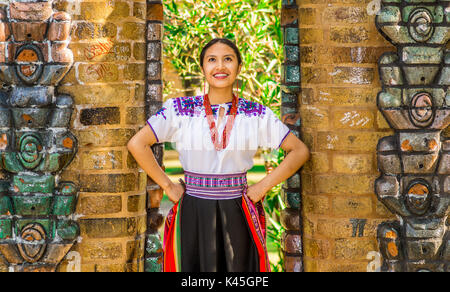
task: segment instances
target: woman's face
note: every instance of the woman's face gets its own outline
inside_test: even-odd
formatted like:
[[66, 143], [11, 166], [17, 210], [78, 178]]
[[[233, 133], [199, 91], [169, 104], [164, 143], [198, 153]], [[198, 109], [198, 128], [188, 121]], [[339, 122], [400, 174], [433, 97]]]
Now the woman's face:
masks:
[[205, 76], [208, 83], [209, 83], [210, 87], [221, 88], [231, 87], [232, 88], [237, 76], [240, 72], [242, 65], [239, 65], [237, 56], [233, 49], [227, 45], [222, 43], [216, 43], [207, 49], [203, 62], [203, 66], [202, 71]]

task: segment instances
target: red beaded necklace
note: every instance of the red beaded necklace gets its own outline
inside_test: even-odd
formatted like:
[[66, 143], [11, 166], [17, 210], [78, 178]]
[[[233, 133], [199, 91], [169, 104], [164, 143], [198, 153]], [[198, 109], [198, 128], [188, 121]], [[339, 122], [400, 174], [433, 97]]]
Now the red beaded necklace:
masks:
[[222, 145], [218, 140], [218, 131], [213, 117], [213, 113], [208, 95], [207, 93], [204, 97], [204, 103], [205, 111], [210, 130], [212, 142], [216, 150], [219, 151], [226, 148], [229, 141], [229, 134], [233, 128], [235, 117], [237, 113], [237, 108], [238, 98], [233, 94], [232, 106], [228, 116], [227, 122], [225, 127], [223, 131], [222, 140]]

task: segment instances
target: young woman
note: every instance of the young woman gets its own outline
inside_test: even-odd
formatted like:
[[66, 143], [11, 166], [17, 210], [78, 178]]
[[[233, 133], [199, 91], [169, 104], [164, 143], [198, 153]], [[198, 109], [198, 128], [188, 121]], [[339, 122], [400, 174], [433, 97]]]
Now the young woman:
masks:
[[[203, 272], [225, 271], [232, 272], [270, 271], [265, 242], [265, 226], [264, 211], [261, 202], [267, 192], [273, 187], [293, 175], [309, 158], [309, 150], [276, 116], [270, 108], [243, 98], [238, 98], [233, 92], [233, 86], [242, 66], [241, 54], [235, 44], [227, 39], [214, 39], [203, 48], [200, 58], [202, 71], [209, 85], [208, 93], [201, 96], [172, 98], [163, 103], [163, 107], [147, 120], [147, 125], [128, 142], [128, 149], [145, 172], [162, 187], [171, 201], [175, 203], [166, 220], [164, 239], [164, 271]], [[256, 184], [247, 187], [246, 173], [253, 165], [253, 159], [258, 147], [281, 148], [288, 153], [280, 165]], [[157, 163], [149, 146], [156, 142], [175, 142], [184, 171], [185, 182], [173, 183]]]

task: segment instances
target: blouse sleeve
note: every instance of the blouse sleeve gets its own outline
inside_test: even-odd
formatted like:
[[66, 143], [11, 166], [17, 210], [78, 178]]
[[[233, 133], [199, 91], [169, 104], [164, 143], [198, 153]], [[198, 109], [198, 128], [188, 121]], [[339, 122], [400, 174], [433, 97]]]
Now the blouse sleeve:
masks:
[[156, 138], [158, 143], [167, 142], [173, 142], [176, 131], [178, 128], [176, 120], [176, 115], [173, 106], [173, 99], [169, 99], [164, 102], [160, 110], [159, 110], [147, 120], [147, 123], [150, 127], [154, 134]]
[[268, 148], [275, 149], [279, 149], [281, 145], [290, 132], [290, 130], [275, 114], [269, 107], [266, 107], [265, 113], [262, 118], [259, 122], [258, 141], [258, 146]]

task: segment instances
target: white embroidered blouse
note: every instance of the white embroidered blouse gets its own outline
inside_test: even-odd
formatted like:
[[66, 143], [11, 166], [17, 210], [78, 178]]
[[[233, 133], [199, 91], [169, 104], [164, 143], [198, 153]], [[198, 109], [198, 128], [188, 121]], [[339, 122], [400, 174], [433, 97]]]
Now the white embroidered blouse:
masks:
[[[154, 133], [158, 142], [173, 142], [178, 153], [181, 164], [185, 171], [207, 174], [232, 174], [245, 172], [253, 167], [253, 159], [258, 147], [264, 147], [278, 149], [291, 130], [277, 117], [271, 109], [261, 104], [243, 98], [239, 98], [237, 115], [231, 133], [229, 143], [225, 149], [217, 151], [212, 143], [210, 131], [203, 103], [204, 95], [200, 96], [171, 98], [165, 101], [161, 109], [146, 121]], [[212, 105], [213, 114], [217, 126], [219, 110], [222, 106], [225, 110], [225, 114], [218, 127], [219, 140], [222, 144], [222, 134], [233, 102]]]

